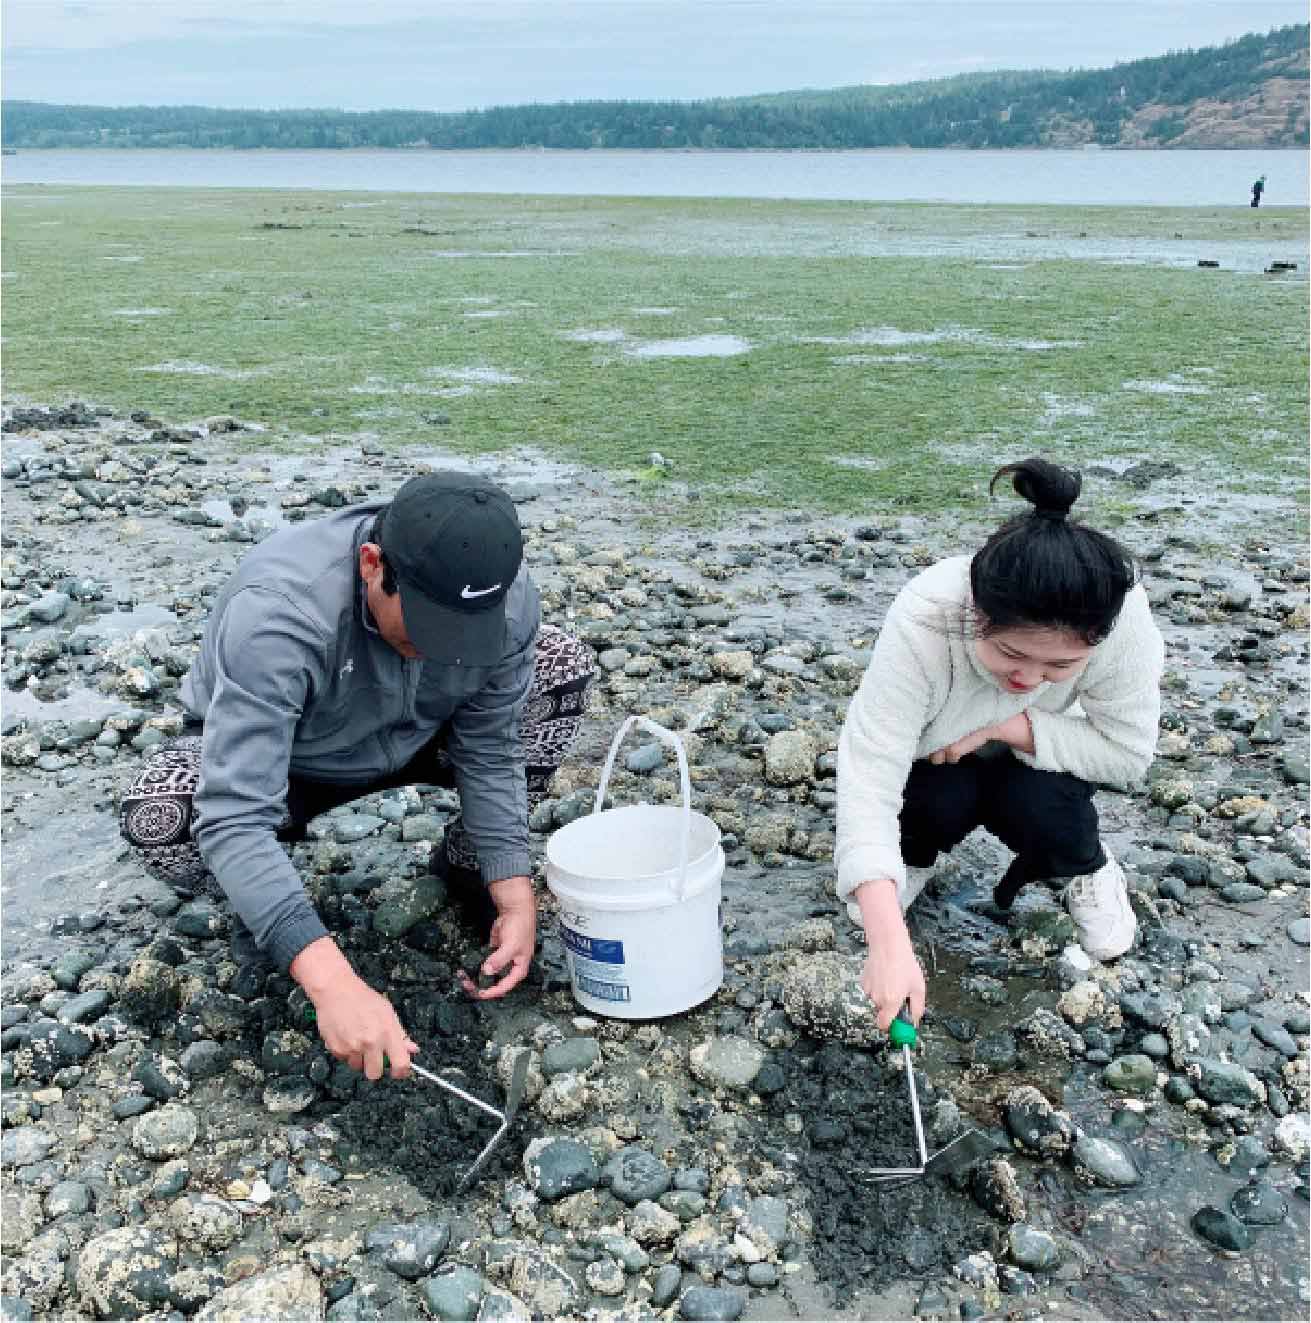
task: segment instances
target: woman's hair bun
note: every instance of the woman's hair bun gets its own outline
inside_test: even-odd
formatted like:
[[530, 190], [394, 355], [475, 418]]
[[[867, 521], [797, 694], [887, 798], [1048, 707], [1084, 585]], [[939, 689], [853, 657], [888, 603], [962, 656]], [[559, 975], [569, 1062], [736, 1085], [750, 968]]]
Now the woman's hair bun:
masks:
[[1009, 476], [1015, 492], [1035, 507], [1035, 513], [1057, 519], [1065, 518], [1081, 492], [1082, 482], [1080, 474], [1038, 457], [1030, 458], [1004, 466], [994, 474], [989, 486], [990, 496], [998, 481]]

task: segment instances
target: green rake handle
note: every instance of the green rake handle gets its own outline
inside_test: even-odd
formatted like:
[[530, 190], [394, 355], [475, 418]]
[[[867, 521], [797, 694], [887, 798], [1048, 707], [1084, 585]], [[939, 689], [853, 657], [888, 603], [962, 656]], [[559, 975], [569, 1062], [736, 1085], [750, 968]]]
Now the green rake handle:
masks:
[[893, 1019], [888, 1031], [890, 1043], [895, 1047], [915, 1047], [918, 1042], [918, 1035], [915, 1027], [909, 1019], [909, 1005], [907, 1001], [904, 1009]]

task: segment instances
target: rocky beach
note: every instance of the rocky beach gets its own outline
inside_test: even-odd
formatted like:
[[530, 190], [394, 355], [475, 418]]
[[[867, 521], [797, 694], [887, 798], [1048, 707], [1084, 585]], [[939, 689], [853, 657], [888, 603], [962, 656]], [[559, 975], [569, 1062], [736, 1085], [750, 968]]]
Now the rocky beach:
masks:
[[[930, 990], [916, 1072], [932, 1149], [977, 1126], [992, 1149], [966, 1170], [880, 1188], [870, 1169], [905, 1162], [914, 1144], [901, 1059], [875, 1029], [857, 984], [863, 941], [832, 896], [836, 737], [885, 609], [918, 568], [973, 549], [1011, 506], [986, 500], [986, 477], [1006, 456], [980, 456], [965, 512], [847, 516], [769, 509], [716, 518], [705, 495], [661, 460], [630, 481], [521, 450], [479, 460], [340, 434], [291, 449], [236, 415], [192, 419], [15, 399], [4, 410], [2, 591], [3, 683], [2, 1305], [4, 1318], [312, 1319], [1305, 1318], [1311, 1297], [1307, 1260], [1311, 1082], [1308, 1078], [1308, 560], [1290, 499], [1223, 492], [1175, 463], [1142, 458], [1084, 465], [1083, 517], [1116, 510], [1115, 532], [1138, 557], [1168, 652], [1158, 759], [1141, 787], [1098, 796], [1105, 837], [1125, 867], [1141, 930], [1134, 950], [1107, 967], [1084, 956], [1056, 893], [1031, 886], [1004, 927], [984, 905], [1006, 856], [979, 833], [943, 862], [910, 919]], [[690, 759], [693, 801], [723, 832], [725, 985], [706, 1005], [657, 1023], [590, 1017], [573, 1002], [550, 894], [542, 887], [541, 950], [527, 981], [502, 1003], [467, 1000], [456, 976], [478, 958], [477, 940], [427, 871], [428, 852], [458, 808], [452, 791], [422, 786], [371, 796], [316, 820], [294, 858], [325, 920], [362, 975], [393, 998], [427, 1065], [498, 1108], [524, 1052], [528, 1088], [516, 1122], [471, 1192], [454, 1185], [496, 1124], [420, 1079], [371, 1084], [328, 1058], [289, 979], [239, 977], [222, 896], [180, 893], [147, 877], [117, 836], [116, 802], [144, 754], [180, 731], [177, 696], [214, 596], [248, 546], [285, 524], [390, 493], [423, 465], [474, 465], [515, 497], [546, 620], [578, 633], [599, 657], [589, 722], [532, 824], [538, 861], [548, 833], [590, 811], [606, 748], [623, 717], [641, 712], [680, 734]], [[675, 801], [678, 772], [663, 745], [639, 738], [625, 746], [610, 792], [614, 803]]]

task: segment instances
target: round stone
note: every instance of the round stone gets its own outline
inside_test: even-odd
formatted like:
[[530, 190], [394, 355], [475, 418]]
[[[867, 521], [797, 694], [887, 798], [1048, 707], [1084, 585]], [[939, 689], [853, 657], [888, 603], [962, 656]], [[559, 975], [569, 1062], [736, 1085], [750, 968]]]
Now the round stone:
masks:
[[194, 1113], [185, 1107], [173, 1103], [137, 1118], [132, 1131], [131, 1142], [136, 1151], [148, 1158], [165, 1159], [179, 1156], [192, 1148], [199, 1136], [199, 1122]]
[[571, 1194], [594, 1188], [600, 1182], [600, 1174], [589, 1147], [576, 1141], [563, 1139], [533, 1141], [523, 1156], [524, 1167], [529, 1183], [541, 1199], [552, 1202]]
[[1021, 1223], [1010, 1227], [1008, 1233], [1008, 1247], [1010, 1258], [1018, 1267], [1032, 1271], [1046, 1271], [1056, 1267], [1060, 1260], [1059, 1247], [1052, 1236], [1030, 1225]]
[[1118, 1092], [1136, 1095], [1148, 1094], [1155, 1088], [1156, 1068], [1154, 1061], [1146, 1054], [1132, 1054], [1116, 1058], [1104, 1069], [1103, 1078], [1107, 1085]]
[[1255, 1181], [1235, 1192], [1230, 1203], [1231, 1212], [1243, 1222], [1249, 1225], [1277, 1225], [1282, 1222], [1288, 1213], [1289, 1205], [1284, 1195], [1272, 1185]]
[[474, 1269], [461, 1265], [455, 1265], [424, 1279], [420, 1288], [425, 1304], [435, 1318], [460, 1323], [468, 1323], [477, 1318], [484, 1287], [483, 1279]]
[[694, 1286], [685, 1292], [679, 1303], [679, 1316], [685, 1320], [736, 1320], [741, 1316], [746, 1303], [745, 1295], [737, 1290], [704, 1286]]
[[1210, 1206], [1197, 1210], [1192, 1219], [1192, 1226], [1199, 1236], [1222, 1249], [1233, 1251], [1243, 1251], [1251, 1245], [1251, 1234], [1244, 1223], [1233, 1215]]

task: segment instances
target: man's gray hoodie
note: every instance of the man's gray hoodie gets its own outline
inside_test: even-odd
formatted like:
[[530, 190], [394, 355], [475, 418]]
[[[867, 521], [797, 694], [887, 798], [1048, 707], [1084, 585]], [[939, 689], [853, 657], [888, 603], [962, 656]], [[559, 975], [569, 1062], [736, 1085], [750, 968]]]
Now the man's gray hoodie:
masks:
[[275, 833], [284, 821], [289, 775], [313, 781], [367, 785], [398, 771], [444, 726], [466, 827], [486, 883], [529, 873], [526, 784], [518, 721], [532, 677], [540, 611], [537, 591], [524, 567], [507, 595], [505, 653], [493, 667], [466, 667], [403, 658], [372, 626], [358, 569], [359, 552], [383, 503], [356, 506], [272, 535], [247, 555], [216, 601], [196, 660], [182, 686], [182, 704], [204, 724], [200, 783], [194, 800], [197, 822], [192, 832], [205, 861], [260, 948], [285, 970], [303, 947], [327, 933]]

